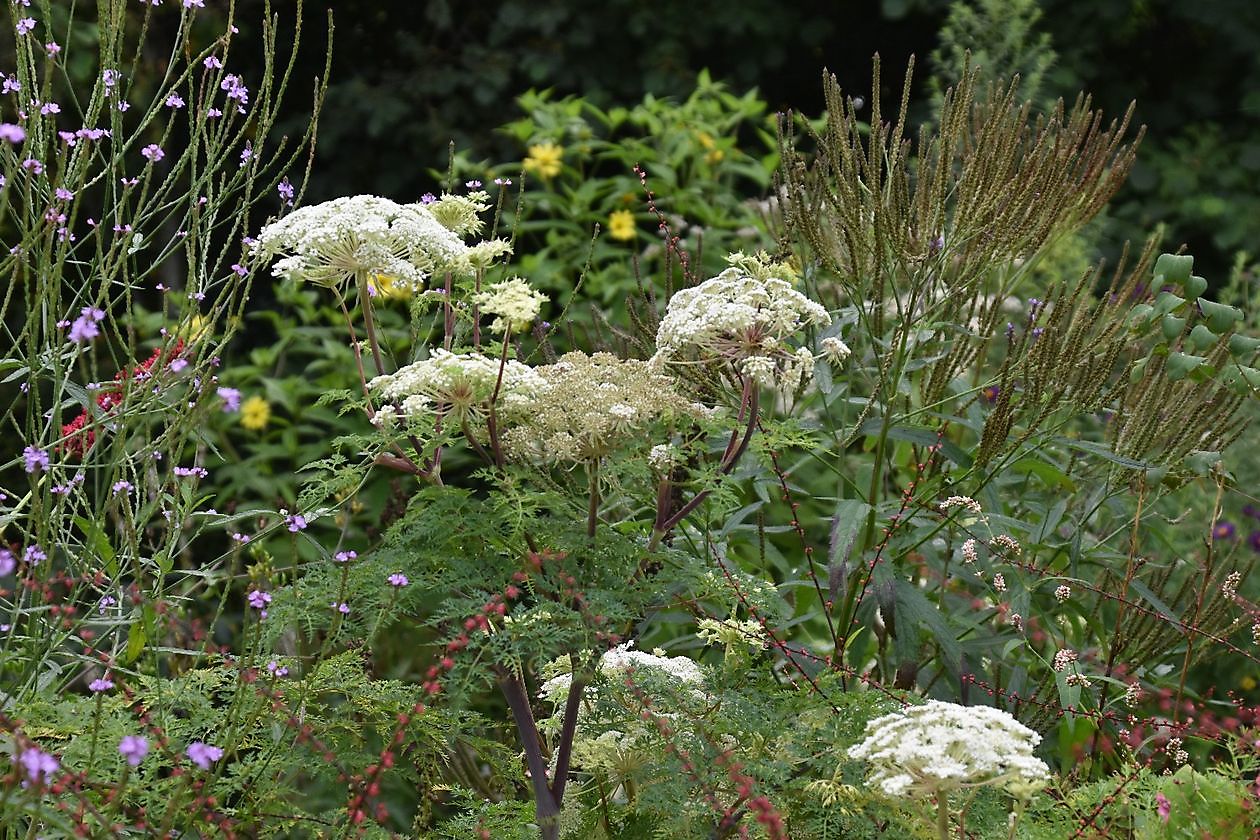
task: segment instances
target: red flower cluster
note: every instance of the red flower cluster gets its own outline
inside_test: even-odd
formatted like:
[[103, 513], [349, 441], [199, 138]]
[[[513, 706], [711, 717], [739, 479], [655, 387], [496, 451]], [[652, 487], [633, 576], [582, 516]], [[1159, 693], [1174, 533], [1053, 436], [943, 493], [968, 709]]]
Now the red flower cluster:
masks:
[[[129, 370], [125, 368], [116, 373], [114, 383], [104, 389], [96, 398], [96, 404], [102, 412], [107, 414], [123, 403], [126, 384], [129, 380], [141, 381], [151, 376], [153, 367], [165, 358], [166, 365], [179, 357], [184, 348], [184, 339], [179, 339], [164, 354], [164, 347], [156, 347], [148, 359]], [[84, 456], [95, 442], [95, 431], [86, 427], [91, 418], [89, 412], [85, 409], [69, 423], [63, 425], [61, 430], [64, 441], [57, 449], [65, 454]]]

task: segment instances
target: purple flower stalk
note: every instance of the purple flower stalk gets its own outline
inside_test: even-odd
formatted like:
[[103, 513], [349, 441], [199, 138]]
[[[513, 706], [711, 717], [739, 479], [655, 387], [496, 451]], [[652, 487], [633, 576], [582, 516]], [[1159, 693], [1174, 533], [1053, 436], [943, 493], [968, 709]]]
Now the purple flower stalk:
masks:
[[38, 470], [43, 471], [47, 471], [50, 467], [50, 459], [47, 452], [32, 446], [26, 446], [23, 452], [25, 471], [32, 474]]

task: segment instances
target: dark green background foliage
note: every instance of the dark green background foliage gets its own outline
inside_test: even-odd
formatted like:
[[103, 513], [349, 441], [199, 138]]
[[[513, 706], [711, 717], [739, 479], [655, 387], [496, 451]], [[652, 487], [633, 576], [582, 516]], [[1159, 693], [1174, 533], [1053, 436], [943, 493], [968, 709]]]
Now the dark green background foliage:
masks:
[[[368, 191], [407, 201], [436, 186], [427, 171], [444, 166], [450, 141], [474, 158], [518, 161], [525, 151], [510, 137], [490, 131], [519, 115], [513, 99], [529, 88], [581, 95], [603, 107], [635, 104], [645, 95], [684, 97], [704, 67], [736, 93], [756, 87], [771, 109], [819, 113], [822, 102], [818, 74], [825, 65], [849, 92], [867, 91], [871, 52], [884, 57], [886, 110], [899, 93], [898, 70], [912, 53], [920, 58], [916, 100], [928, 103], [926, 58], [941, 47], [938, 33], [950, 13], [948, 0], [883, 0], [879, 2], [800, 2], [695, 0], [683, 7], [618, 0], [598, 4], [528, 0], [453, 2], [449, 0], [340, 0], [309, 6], [310, 17], [331, 4], [337, 25], [333, 81], [307, 200]], [[1252, 187], [1260, 165], [1260, 7], [1250, 0], [1211, 0], [1191, 4], [1175, 0], [1036, 0], [1042, 14], [1029, 34], [1031, 41], [1046, 35], [1057, 58], [1042, 79], [1039, 100], [1089, 91], [1107, 115], [1118, 115], [1136, 98], [1136, 120], [1151, 127], [1129, 184], [1111, 206], [1112, 239], [1140, 239], [1156, 224], [1168, 225], [1168, 245], [1187, 243], [1208, 277], [1224, 277], [1236, 250], [1252, 250], [1260, 232], [1260, 197]], [[320, 45], [310, 39], [295, 78], [311, 78], [323, 66]], [[997, 54], [993, 74], [1029, 68]], [[257, 0], [238, 3], [242, 24], [256, 17]], [[294, 96], [291, 130], [304, 118], [306, 105]], [[1009, 33], [1015, 20], [997, 20], [990, 31]], [[1014, 16], [1022, 4], [989, 4]], [[980, 53], [994, 44], [961, 44]]]

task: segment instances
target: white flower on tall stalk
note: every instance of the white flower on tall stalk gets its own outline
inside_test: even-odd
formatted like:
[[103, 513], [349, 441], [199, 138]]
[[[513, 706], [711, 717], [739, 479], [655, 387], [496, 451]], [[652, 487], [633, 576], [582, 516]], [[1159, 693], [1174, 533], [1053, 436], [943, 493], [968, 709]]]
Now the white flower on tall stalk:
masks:
[[1049, 767], [1032, 753], [1042, 738], [1004, 711], [989, 706], [963, 706], [936, 700], [872, 720], [867, 724], [864, 741], [848, 750], [849, 757], [868, 761], [873, 767], [868, 782], [891, 796], [915, 795], [944, 797], [951, 791], [984, 785], [1000, 787], [1019, 799], [1025, 799], [1049, 781]]
[[264, 260], [280, 255], [272, 275], [300, 280], [332, 288], [360, 277], [367, 279], [381, 274], [402, 288], [420, 289], [431, 274], [446, 271], [468, 272], [469, 249], [458, 234], [447, 228], [422, 204], [401, 205], [382, 197], [364, 195], [339, 198], [299, 209], [263, 228], [251, 252]]
[[754, 258], [732, 255], [737, 265], [696, 286], [677, 292], [670, 300], [656, 336], [657, 351], [652, 361], [657, 364], [692, 361], [733, 363], [740, 373], [762, 385], [773, 381], [787, 391], [796, 388], [812, 374], [812, 354], [808, 360], [786, 341], [809, 324], [822, 325], [829, 323], [827, 310], [795, 289], [791, 281], [792, 271], [761, 256]]
[[498, 384], [498, 410], [517, 416], [530, 407], [547, 385], [531, 367], [510, 359], [504, 363], [500, 382], [500, 360], [475, 353], [455, 354], [437, 347], [428, 358], [412, 363], [391, 374], [376, 377], [369, 382], [369, 388], [398, 405], [404, 417], [430, 414], [439, 408], [448, 412], [459, 422], [466, 420], [476, 423], [483, 421]]
[[473, 297], [473, 301], [478, 305], [483, 313], [498, 316], [491, 325], [491, 330], [495, 332], [519, 332], [528, 329], [540, 312], [542, 304], [549, 300], [547, 296], [535, 290], [522, 278], [515, 277], [493, 284]]

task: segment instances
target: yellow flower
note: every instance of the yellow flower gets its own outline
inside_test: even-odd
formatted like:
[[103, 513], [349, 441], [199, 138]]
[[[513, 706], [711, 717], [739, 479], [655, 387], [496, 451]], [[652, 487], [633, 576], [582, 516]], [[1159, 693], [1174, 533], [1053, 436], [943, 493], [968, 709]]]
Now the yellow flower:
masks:
[[616, 210], [610, 214], [608, 222], [608, 233], [615, 240], [624, 241], [634, 239], [637, 232], [633, 213], [627, 210]]
[[197, 313], [192, 315], [190, 319], [179, 326], [177, 334], [183, 338], [190, 342], [195, 342], [200, 340], [205, 337], [208, 332], [210, 325], [209, 321], [201, 314]]
[[714, 138], [706, 132], [700, 131], [695, 134], [702, 148], [706, 150], [705, 160], [708, 164], [713, 165], [724, 159], [725, 151], [717, 147]]
[[399, 286], [393, 276], [382, 274], [375, 274], [371, 282], [371, 287], [383, 298], [389, 300], [410, 298], [411, 292], [409, 288]]
[[241, 426], [247, 429], [256, 431], [264, 429], [269, 421], [271, 413], [270, 404], [262, 397], [254, 394], [241, 405], [240, 422]]
[[523, 168], [529, 172], [534, 172], [545, 180], [557, 176], [562, 170], [562, 160], [564, 149], [548, 140], [544, 143], [528, 146], [528, 155], [523, 162]]
[[1256, 679], [1249, 675], [1246, 675], [1240, 681], [1240, 687], [1247, 691], [1253, 690], [1257, 685]]

